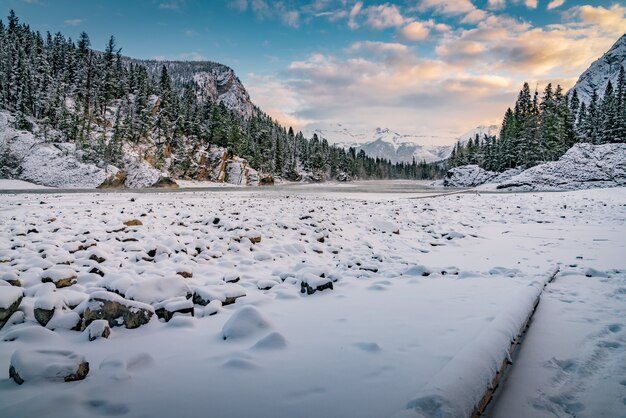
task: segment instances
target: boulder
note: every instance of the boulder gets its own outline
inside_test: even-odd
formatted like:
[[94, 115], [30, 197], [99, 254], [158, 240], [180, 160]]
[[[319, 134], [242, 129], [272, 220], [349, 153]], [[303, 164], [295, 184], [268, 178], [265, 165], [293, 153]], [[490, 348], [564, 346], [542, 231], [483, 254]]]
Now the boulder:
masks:
[[3, 285], [5, 286], [0, 286], [0, 329], [2, 328], [14, 312], [16, 312], [21, 302], [24, 295], [22, 288], [12, 286], [8, 285]]
[[445, 187], [457, 187], [461, 188], [478, 186], [488, 182], [496, 177], [499, 173], [485, 170], [477, 165], [467, 165], [465, 166], [455, 167], [447, 172], [443, 183]]
[[168, 322], [173, 318], [175, 314], [184, 315], [194, 316], [194, 306], [192, 300], [188, 299], [184, 297], [177, 297], [159, 303], [155, 305], [155, 311], [158, 317]]
[[136, 219], [134, 219], [124, 222], [124, 225], [129, 226], [142, 226], [143, 224], [140, 220]]
[[543, 191], [574, 190], [601, 187], [616, 187], [626, 185], [626, 144], [620, 143], [612, 143], [600, 145], [584, 143], [573, 145], [558, 161], [553, 161], [535, 166], [507, 179], [502, 179], [496, 188], [517, 191]]
[[238, 298], [246, 296], [245, 290], [242, 286], [232, 283], [224, 283], [220, 285], [211, 285], [195, 289], [193, 296], [193, 303], [205, 306], [214, 300], [219, 300], [223, 306], [226, 305], [233, 304]]
[[100, 338], [108, 338], [110, 334], [110, 328], [109, 324], [107, 320], [101, 319], [103, 320], [95, 320], [91, 322], [84, 332], [87, 334], [89, 341], [93, 341]]
[[313, 294], [317, 291], [322, 291], [326, 289], [333, 289], [333, 284], [332, 279], [323, 275], [319, 276], [312, 273], [307, 272], [300, 275], [301, 285], [301, 293], [305, 293], [309, 295]]
[[56, 292], [51, 292], [40, 297], [35, 300], [34, 309], [34, 315], [37, 322], [43, 326], [46, 326], [53, 317], [56, 310], [61, 310], [66, 307], [66, 301], [60, 293]]
[[168, 177], [161, 177], [150, 187], [157, 188], [176, 188], [180, 187], [178, 185], [175, 181]]
[[67, 382], [72, 381], [81, 380], [85, 378], [89, 371], [89, 364], [84, 357], [70, 351], [64, 350], [20, 350], [14, 352], [11, 358], [10, 364], [9, 375], [17, 384], [22, 384], [27, 381], [40, 380], [63, 381]]
[[243, 237], [248, 238], [253, 244], [257, 244], [261, 242], [262, 238], [261, 234], [257, 231], [252, 230], [246, 232]]
[[264, 174], [259, 176], [258, 183], [259, 186], [272, 185], [274, 185], [275, 181], [272, 175], [268, 174]]
[[76, 283], [77, 279], [77, 276], [75, 271], [69, 268], [60, 266], [56, 266], [44, 271], [42, 274], [41, 282], [46, 283], [52, 283], [58, 288], [68, 287]]
[[107, 177], [97, 188], [99, 189], [120, 188], [124, 187], [124, 183], [126, 179], [126, 174], [124, 171], [118, 170]]
[[108, 321], [110, 327], [120, 326], [124, 326], [129, 329], [133, 329], [148, 323], [154, 313], [153, 307], [147, 304], [139, 302], [127, 300], [114, 293], [105, 291], [98, 291], [91, 294], [84, 311], [82, 329], [86, 329], [93, 321], [103, 319]]

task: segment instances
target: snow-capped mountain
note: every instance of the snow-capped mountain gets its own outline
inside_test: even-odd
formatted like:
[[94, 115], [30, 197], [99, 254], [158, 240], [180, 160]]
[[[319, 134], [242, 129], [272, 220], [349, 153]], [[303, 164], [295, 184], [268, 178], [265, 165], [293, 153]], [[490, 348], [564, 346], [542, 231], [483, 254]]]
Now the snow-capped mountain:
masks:
[[589, 103], [593, 94], [594, 90], [597, 91], [598, 97], [602, 98], [609, 80], [615, 85], [621, 66], [626, 66], [626, 34], [623, 34], [615, 43], [602, 57], [592, 63], [590, 67], [580, 76], [577, 82], [568, 93], [571, 95], [575, 89], [578, 94], [579, 99], [583, 102]]
[[451, 153], [455, 143], [459, 141], [465, 143], [477, 134], [482, 138], [484, 134], [491, 135], [497, 135], [499, 129], [498, 125], [480, 126], [473, 129], [454, 139], [453, 144], [439, 145], [432, 142], [451, 142], [451, 138], [444, 138], [413, 134], [402, 134], [386, 128], [377, 128], [372, 132], [364, 132], [352, 131], [339, 123], [323, 129], [317, 128], [304, 133], [311, 135], [315, 134], [326, 139], [331, 143], [346, 148], [353, 147], [358, 151], [362, 150], [369, 156], [387, 159], [393, 162], [411, 162], [414, 157], [416, 161], [434, 162], [448, 158]]
[[463, 145], [467, 143], [469, 139], [474, 139], [477, 134], [481, 142], [485, 135], [493, 137], [499, 135], [500, 125], [482, 125], [468, 131], [459, 137], [456, 142], [460, 142]]

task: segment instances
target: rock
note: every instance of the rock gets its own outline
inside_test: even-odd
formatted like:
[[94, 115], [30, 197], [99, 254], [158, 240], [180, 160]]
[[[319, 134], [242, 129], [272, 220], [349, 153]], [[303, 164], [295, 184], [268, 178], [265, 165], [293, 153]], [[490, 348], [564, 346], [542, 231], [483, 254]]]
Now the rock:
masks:
[[98, 291], [91, 294], [84, 312], [82, 330], [86, 329], [93, 321], [102, 319], [107, 320], [111, 327], [120, 326], [124, 326], [129, 329], [133, 329], [148, 323], [154, 313], [153, 307], [147, 304], [139, 302], [127, 300], [114, 293], [105, 291]]
[[259, 232], [251, 230], [245, 233], [244, 237], [249, 239], [253, 244], [257, 244], [261, 242], [262, 238], [261, 234]]
[[548, 162], [528, 169], [515, 176], [502, 181], [496, 188], [500, 189], [522, 191], [541, 191], [568, 190], [586, 189], [594, 187], [614, 187], [626, 185], [626, 144], [618, 143], [595, 145], [584, 143], [578, 143], [571, 148], [557, 161]]
[[119, 170], [108, 177], [96, 188], [100, 189], [119, 188], [124, 187], [124, 183], [126, 179], [126, 172]]
[[14, 352], [11, 358], [10, 364], [9, 375], [16, 383], [21, 385], [26, 381], [38, 380], [41, 379], [55, 381], [63, 381], [67, 382], [72, 381], [81, 380], [85, 378], [89, 371], [89, 364], [84, 357], [70, 351], [64, 350], [20, 350]]
[[20, 288], [8, 285], [3, 285], [5, 286], [0, 286], [0, 329], [4, 326], [7, 321], [19, 307], [24, 295], [22, 287]]
[[123, 292], [128, 299], [153, 305], [175, 297], [179, 297], [192, 298], [192, 293], [186, 280], [178, 275], [163, 277], [155, 277], [136, 281]]
[[161, 177], [150, 187], [157, 188], [176, 188], [180, 187], [178, 185], [175, 181], [168, 177]]
[[107, 320], [101, 319], [103, 320], [95, 320], [91, 322], [84, 332], [87, 334], [89, 341], [93, 341], [100, 338], [104, 338], [107, 339], [111, 333], [109, 324]]
[[143, 224], [140, 220], [136, 219], [134, 219], [124, 222], [124, 225], [129, 226], [142, 226]]
[[352, 181], [352, 179], [350, 175], [344, 172], [341, 172], [336, 175], [336, 180], [339, 182], [348, 182]]
[[55, 266], [43, 272], [41, 281], [44, 283], [52, 283], [58, 288], [68, 287], [76, 283], [77, 279], [77, 275], [72, 269], [65, 267]]
[[310, 273], [304, 273], [300, 275], [301, 283], [301, 293], [305, 293], [309, 295], [313, 294], [317, 291], [322, 291], [326, 289], [333, 289], [333, 284], [332, 280], [324, 275], [320, 276]]
[[39, 308], [35, 308], [34, 311], [34, 315], [37, 322], [43, 326], [46, 326], [49, 321], [51, 320], [54, 315], [54, 309], [50, 310], [43, 309]]
[[444, 180], [444, 187], [473, 187], [481, 185], [495, 178], [499, 174], [495, 172], [485, 170], [477, 165], [465, 165], [467, 166], [456, 167], [448, 171]]
[[158, 317], [168, 322], [173, 318], [175, 314], [183, 315], [187, 315], [194, 316], [194, 306], [192, 300], [188, 299], [184, 297], [177, 297], [162, 302], [155, 305], [155, 311]]
[[193, 303], [205, 306], [214, 300], [219, 300], [223, 306], [226, 305], [233, 304], [238, 298], [246, 296], [245, 290], [242, 286], [232, 283], [225, 283], [221, 285], [211, 285], [204, 287], [195, 289], [193, 296]]
[[258, 185], [261, 186], [270, 185], [274, 185], [275, 181], [272, 175], [268, 174], [263, 174], [265, 175], [260, 175], [258, 181]]
[[222, 331], [223, 340], [240, 339], [256, 335], [261, 332], [269, 330], [272, 327], [270, 323], [261, 313], [258, 309], [252, 306], [248, 305], [236, 311], [223, 326]]
[[5, 273], [0, 275], [0, 281], [4, 281], [10, 285], [12, 286], [21, 287], [21, 281], [20, 281], [18, 276], [15, 272], [11, 271]]
[[36, 299], [34, 305], [34, 315], [37, 322], [43, 326], [46, 326], [53, 317], [56, 310], [61, 310], [66, 307], [66, 302], [62, 295], [56, 291], [44, 295]]
[[182, 270], [177, 271], [177, 274], [184, 278], [192, 278], [193, 276], [193, 272], [190, 270], [184, 270], [180, 269]]

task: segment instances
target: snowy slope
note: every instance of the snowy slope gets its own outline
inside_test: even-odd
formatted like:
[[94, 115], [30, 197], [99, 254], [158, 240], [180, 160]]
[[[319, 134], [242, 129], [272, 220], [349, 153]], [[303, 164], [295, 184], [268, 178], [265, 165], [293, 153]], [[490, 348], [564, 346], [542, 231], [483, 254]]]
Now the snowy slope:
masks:
[[533, 167], [499, 184], [497, 189], [514, 190], [572, 190], [599, 187], [614, 187], [626, 185], [626, 144], [611, 144], [595, 145], [582, 143], [576, 145], [569, 150], [557, 161], [550, 162]]
[[487, 171], [475, 165], [461, 166], [449, 170], [444, 181], [444, 185], [450, 187], [474, 187], [487, 184], [484, 189], [496, 188], [506, 190], [525, 191], [574, 190], [601, 187], [618, 187], [626, 184], [626, 144], [611, 144], [595, 145], [584, 143], [575, 145], [558, 160], [538, 165], [526, 170], [514, 169], [499, 173]]
[[575, 89], [581, 101], [589, 103], [594, 90], [597, 91], [598, 97], [602, 99], [607, 84], [609, 80], [615, 85], [621, 66], [626, 66], [626, 34], [623, 34], [616, 42], [603, 56], [591, 64], [591, 65], [579, 78], [577, 82], [568, 93], [571, 95]]

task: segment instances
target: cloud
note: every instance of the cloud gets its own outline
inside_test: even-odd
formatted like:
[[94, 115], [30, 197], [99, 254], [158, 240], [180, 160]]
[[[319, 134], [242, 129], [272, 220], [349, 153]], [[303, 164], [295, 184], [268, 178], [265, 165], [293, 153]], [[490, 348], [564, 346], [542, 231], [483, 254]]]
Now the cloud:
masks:
[[525, 0], [524, 3], [528, 8], [536, 9], [538, 4], [538, 0]]
[[491, 9], [503, 9], [506, 5], [506, 0], [488, 0], [488, 8]]
[[[422, 0], [416, 10], [423, 12], [430, 10], [437, 14], [448, 16], [463, 16], [460, 23], [477, 23], [486, 18], [488, 13], [478, 8], [469, 0]], [[504, 6], [504, 0], [498, 0], [494, 2], [500, 5]], [[493, 2], [490, 0], [489, 5]]]
[[430, 33], [429, 25], [425, 22], [419, 21], [414, 21], [403, 27], [400, 32], [401, 37], [406, 40], [411, 41], [418, 41], [427, 39]]
[[66, 19], [68, 20], [64, 20], [64, 24], [70, 26], [78, 26], [82, 24], [84, 20], [82, 19]]
[[363, 2], [359, 1], [354, 4], [349, 13], [348, 24], [349, 28], [354, 30], [354, 29], [358, 28], [358, 24], [356, 20], [357, 17], [361, 11], [363, 6]]
[[561, 6], [565, 3], [565, 0], [552, 0], [547, 6], [547, 10], [552, 10]]
[[372, 28], [379, 30], [388, 28], [401, 26], [405, 23], [405, 19], [400, 12], [396, 5], [384, 4], [383, 5], [371, 6], [364, 10], [367, 16], [366, 25]]
[[612, 35], [619, 36], [626, 32], [626, 7], [623, 7], [617, 4], [615, 4], [608, 9], [601, 6], [596, 7], [588, 5], [581, 6], [574, 9], [574, 17], [579, 19], [582, 23], [595, 26], [604, 32]]

